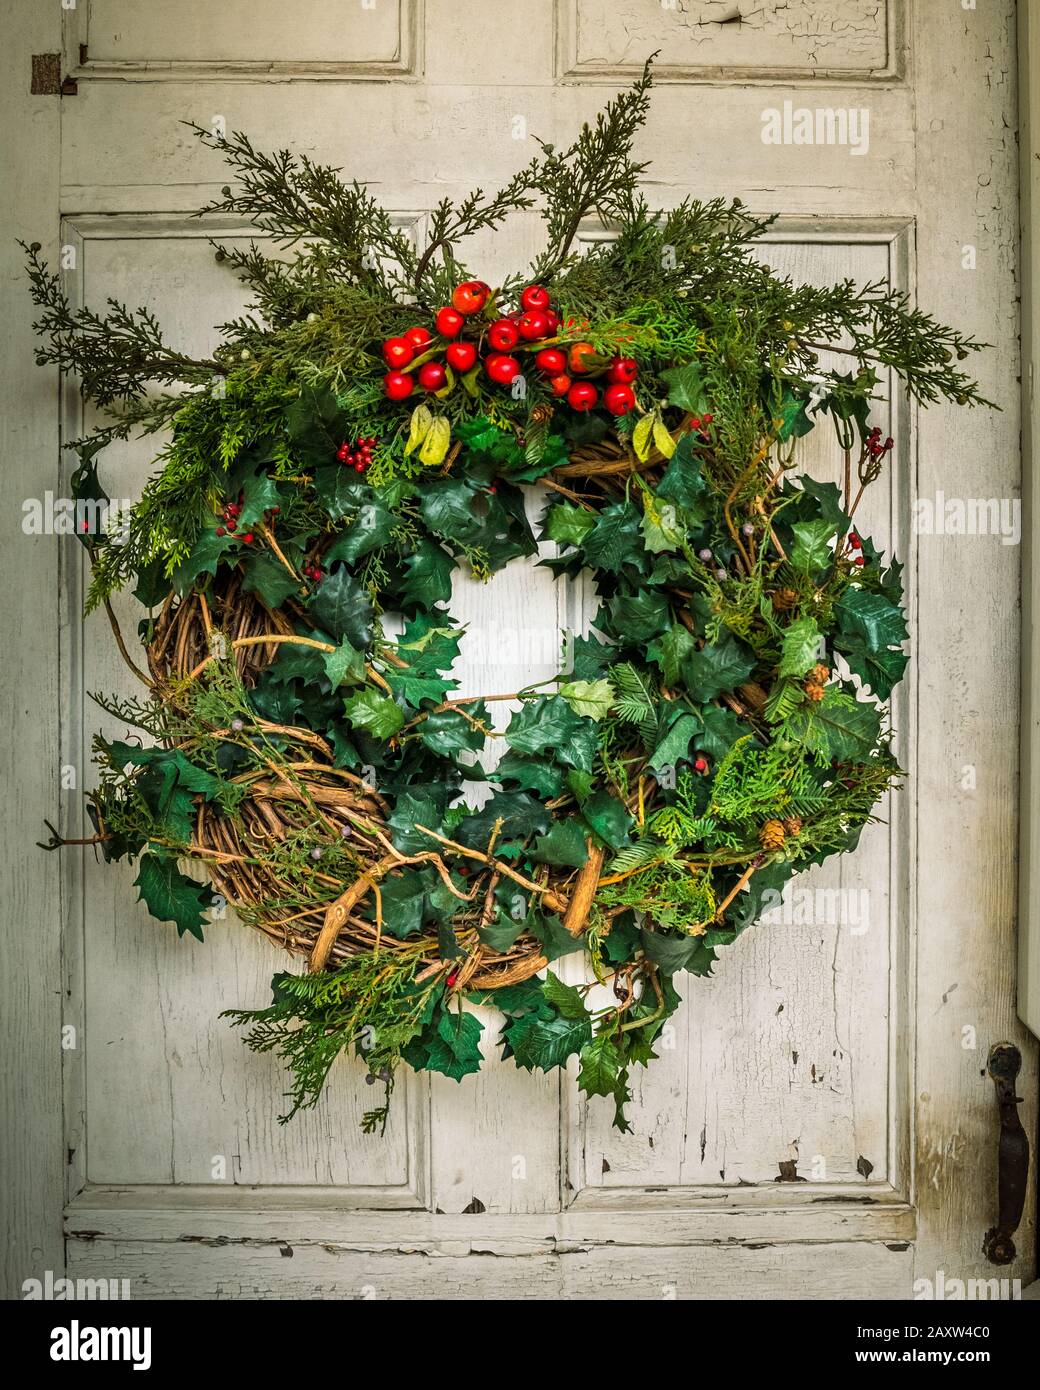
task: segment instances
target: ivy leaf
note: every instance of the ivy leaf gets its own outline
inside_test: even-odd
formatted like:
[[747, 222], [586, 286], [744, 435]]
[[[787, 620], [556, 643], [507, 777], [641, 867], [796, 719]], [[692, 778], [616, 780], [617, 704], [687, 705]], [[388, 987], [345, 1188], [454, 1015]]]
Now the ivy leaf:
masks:
[[695, 702], [704, 703], [717, 697], [724, 692], [731, 692], [751, 675], [755, 665], [755, 659], [751, 650], [728, 632], [719, 643], [706, 646], [699, 651], [692, 652], [683, 663], [683, 672], [688, 692]]
[[561, 1017], [571, 1020], [583, 1020], [589, 1016], [582, 994], [576, 987], [565, 983], [549, 969], [541, 986], [543, 994]]
[[456, 566], [456, 561], [440, 545], [429, 539], [423, 539], [412, 553], [404, 559], [406, 575], [400, 586], [401, 601], [405, 607], [414, 606], [428, 611], [440, 603], [450, 601], [452, 589], [451, 575]]
[[581, 1048], [578, 1087], [589, 1096], [606, 1096], [614, 1093], [622, 1068], [622, 1057], [617, 1047], [608, 1034], [604, 1033], [598, 1035]]
[[346, 638], [355, 647], [361, 650], [367, 647], [370, 637], [370, 628], [373, 610], [366, 591], [345, 566], [341, 566], [318, 584], [307, 605], [308, 611], [318, 626], [338, 639]]
[[264, 550], [250, 555], [245, 565], [242, 586], [243, 592], [256, 592], [265, 605], [272, 610], [280, 608], [289, 596], [297, 593], [300, 588], [300, 581], [292, 576], [281, 562]]
[[605, 717], [609, 712], [615, 697], [614, 689], [608, 680], [600, 679], [592, 682], [585, 680], [574, 681], [562, 685], [559, 690], [559, 694], [576, 714], [598, 721]]
[[404, 725], [405, 715], [394, 700], [379, 694], [376, 690], [369, 687], [344, 702], [344, 712], [353, 726], [364, 730], [374, 739], [383, 741], [393, 736]]
[[816, 622], [812, 617], [805, 617], [792, 622], [783, 634], [782, 655], [778, 673], [780, 677], [803, 677], [819, 659], [820, 651], [820, 632]]
[[792, 567], [806, 574], [816, 573], [828, 566], [833, 558], [830, 543], [836, 533], [830, 522], [822, 520], [808, 522], [796, 523], [791, 528], [796, 538], [789, 557]]
[[356, 684], [363, 683], [365, 679], [365, 668], [364, 655], [351, 645], [348, 641], [344, 640], [336, 650], [323, 655], [324, 667], [332, 688], [336, 689], [343, 684]]
[[591, 1025], [588, 1019], [568, 1019], [557, 1016], [545, 1020], [533, 1014], [526, 1014], [511, 1021], [503, 1031], [503, 1036], [509, 1044], [517, 1065], [526, 1070], [540, 1069], [546, 1071], [563, 1065], [568, 1057], [579, 1052], [591, 1038]]
[[695, 362], [690, 362], [681, 366], [665, 370], [660, 374], [668, 389], [668, 403], [694, 415], [702, 415], [708, 411], [708, 401], [705, 386], [699, 365]]
[[199, 940], [203, 940], [202, 926], [205, 922], [204, 910], [212, 904], [213, 893], [209, 885], [201, 885], [179, 871], [174, 859], [147, 853], [140, 858], [138, 875], [134, 882], [139, 891], [139, 899], [144, 902], [152, 916], [161, 921], [172, 921], [176, 924], [179, 937], [188, 931]]
[[580, 546], [590, 531], [595, 527], [597, 518], [596, 512], [566, 503], [560, 503], [549, 507], [544, 520], [542, 538], [550, 540], [562, 545]]

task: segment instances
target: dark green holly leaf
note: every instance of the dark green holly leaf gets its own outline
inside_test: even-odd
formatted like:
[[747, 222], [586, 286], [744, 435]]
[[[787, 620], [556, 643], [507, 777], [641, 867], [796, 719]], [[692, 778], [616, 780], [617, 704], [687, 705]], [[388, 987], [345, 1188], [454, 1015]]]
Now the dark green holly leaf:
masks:
[[562, 769], [543, 759], [529, 758], [510, 750], [506, 753], [490, 776], [492, 781], [504, 782], [515, 782], [518, 788], [536, 791], [544, 800], [552, 799], [562, 794], [565, 783], [565, 776]]
[[640, 511], [628, 501], [611, 504], [600, 512], [595, 525], [585, 538], [583, 548], [586, 561], [592, 568], [618, 574], [625, 564], [643, 553]]
[[581, 1048], [578, 1088], [589, 1096], [606, 1096], [614, 1093], [622, 1068], [622, 1058], [617, 1046], [608, 1034], [602, 1033], [593, 1038]]
[[835, 530], [830, 522], [822, 520], [796, 523], [791, 528], [796, 539], [788, 557], [792, 567], [801, 572], [810, 575], [816, 574], [829, 566], [833, 559], [831, 544], [835, 537]]
[[370, 640], [373, 609], [366, 592], [345, 566], [341, 566], [335, 572], [328, 575], [318, 584], [307, 605], [308, 611], [315, 623], [338, 640], [345, 638], [357, 649], [364, 650]]
[[344, 561], [351, 565], [366, 554], [387, 544], [397, 519], [376, 500], [362, 505], [345, 531], [341, 533], [329, 548], [324, 558], [329, 565], [336, 561]]
[[420, 825], [430, 830], [439, 831], [444, 813], [447, 788], [441, 785], [436, 788], [424, 788], [420, 791], [405, 790], [397, 795], [392, 813], [388, 820], [393, 843], [397, 849], [407, 854], [414, 854], [436, 848], [436, 843], [431, 837], [414, 828]]
[[234, 537], [229, 534], [217, 536], [215, 522], [203, 529], [183, 564], [175, 570], [171, 582], [178, 593], [183, 595], [201, 574], [215, 575], [219, 564], [228, 557], [228, 553], [236, 544]]
[[575, 679], [596, 680], [606, 672], [607, 667], [616, 655], [614, 648], [603, 643], [594, 636], [574, 638], [571, 644], [571, 669], [569, 673]]
[[656, 490], [656, 497], [675, 503], [681, 510], [688, 525], [693, 526], [703, 523], [706, 516], [706, 507], [709, 491], [701, 471], [701, 464], [694, 451], [695, 437], [689, 433], [682, 436]]
[[358, 475], [337, 463], [333, 463], [317, 469], [314, 475], [314, 493], [316, 502], [327, 511], [332, 521], [337, 521], [349, 512], [353, 512], [371, 498], [371, 491]]
[[451, 575], [457, 563], [441, 546], [428, 539], [423, 539], [412, 553], [404, 559], [406, 575], [400, 586], [401, 602], [407, 608], [413, 606], [428, 610], [450, 599], [452, 590]]
[[595, 723], [575, 714], [560, 696], [539, 696], [524, 703], [524, 707], [513, 716], [504, 736], [510, 746], [520, 753], [537, 754], [550, 749], [554, 756], [569, 765], [591, 772], [598, 744]]
[[681, 669], [684, 662], [695, 649], [695, 641], [690, 632], [681, 624], [676, 623], [671, 626], [648, 646], [647, 656], [659, 666], [666, 685], [675, 685], [680, 678]]
[[351, 685], [362, 683], [365, 679], [365, 666], [364, 655], [351, 645], [349, 641], [344, 640], [333, 652], [323, 653], [322, 657], [327, 679], [334, 690], [343, 684]]
[[299, 592], [301, 584], [271, 552], [259, 551], [249, 555], [245, 563], [242, 586], [244, 593], [256, 592], [268, 609], [275, 610], [281, 607], [289, 596]]
[[712, 758], [718, 760], [726, 754], [739, 737], [746, 733], [747, 729], [730, 709], [709, 704], [703, 707], [700, 713], [702, 728], [694, 737], [694, 748]]
[[524, 921], [516, 921], [499, 907], [494, 921], [478, 929], [478, 937], [482, 944], [494, 951], [504, 953], [511, 948], [524, 929]]
[[558, 916], [533, 911], [527, 921], [527, 929], [541, 942], [542, 952], [550, 962], [584, 948], [584, 936], [580, 933], [575, 937], [566, 929]]
[[588, 858], [586, 831], [573, 819], [554, 821], [548, 835], [539, 838], [530, 851], [531, 859], [556, 866], [582, 867]]
[[803, 436], [814, 428], [814, 423], [809, 417], [806, 410], [808, 396], [793, 390], [790, 386], [785, 385], [775, 419], [779, 422], [776, 426], [778, 440], [785, 443], [789, 438]]
[[423, 743], [437, 754], [450, 758], [462, 751], [480, 751], [485, 743], [485, 735], [479, 727], [475, 727], [472, 720], [486, 721], [488, 717], [486, 707], [481, 702], [467, 709], [468, 719], [457, 710], [448, 710], [431, 713], [418, 727], [418, 733]]
[[823, 699], [817, 703], [801, 705], [785, 722], [784, 727], [790, 735], [806, 745], [809, 750], [824, 759], [843, 761], [862, 761], [873, 753], [880, 731], [880, 714], [872, 703], [856, 700], [832, 685], [826, 689]]
[[676, 707], [670, 711], [665, 728], [661, 733], [648, 763], [651, 768], [658, 771], [669, 766], [674, 766], [682, 759], [687, 757], [691, 741], [700, 730], [701, 726], [697, 717]]
[[542, 1019], [533, 1014], [527, 1014], [510, 1022], [502, 1034], [509, 1044], [517, 1065], [527, 1070], [539, 1069], [546, 1071], [563, 1065], [568, 1057], [578, 1052], [591, 1039], [591, 1026], [588, 1019], [569, 1020], [556, 1016], [549, 1019]]
[[549, 507], [544, 518], [542, 538], [564, 545], [580, 546], [596, 524], [597, 518], [596, 512], [567, 503], [559, 503]]
[[664, 594], [652, 588], [645, 588], [631, 595], [619, 594], [607, 602], [612, 631], [623, 640], [645, 643], [663, 633], [668, 626], [670, 619], [669, 604]]
[[695, 362], [689, 362], [679, 366], [665, 370], [660, 374], [667, 387], [669, 403], [693, 415], [699, 416], [708, 412], [709, 406], [705, 385], [699, 365]]
[[821, 657], [821, 636], [819, 628], [814, 618], [806, 617], [794, 620], [784, 632], [781, 661], [778, 672], [780, 677], [803, 677]]
[[180, 872], [174, 859], [148, 853], [141, 856], [138, 875], [134, 882], [139, 891], [139, 897], [145, 904], [152, 916], [161, 921], [171, 921], [176, 924], [179, 937], [188, 931], [199, 940], [203, 940], [204, 911], [212, 904], [213, 892], [210, 886], [200, 884]]
[[699, 975], [709, 974], [715, 959], [714, 952], [707, 947], [702, 936], [676, 936], [644, 928], [641, 935], [643, 948], [648, 958], [660, 966], [667, 975], [683, 969]]
[[599, 790], [591, 795], [583, 804], [581, 810], [582, 817], [606, 846], [616, 852], [629, 843], [629, 832], [634, 821], [624, 805], [605, 790]]
[[374, 740], [385, 741], [399, 731], [405, 721], [404, 713], [393, 699], [383, 696], [371, 687], [367, 688], [344, 702], [344, 711], [353, 726], [365, 730]]
[[582, 994], [577, 987], [565, 983], [549, 969], [542, 984], [542, 991], [547, 1000], [561, 1017], [570, 1020], [581, 1020], [590, 1017]]
[[701, 704], [714, 699], [724, 692], [730, 692], [750, 677], [755, 665], [754, 653], [742, 642], [727, 632], [717, 644], [704, 646], [700, 651], [692, 652], [683, 663], [682, 672], [688, 692], [693, 700]]
[[471, 812], [461, 821], [454, 838], [469, 848], [486, 850], [496, 821], [501, 819], [502, 824], [497, 841], [500, 853], [510, 846], [520, 843], [532, 835], [545, 833], [549, 827], [552, 815], [541, 802], [525, 792], [498, 790], [481, 809]]

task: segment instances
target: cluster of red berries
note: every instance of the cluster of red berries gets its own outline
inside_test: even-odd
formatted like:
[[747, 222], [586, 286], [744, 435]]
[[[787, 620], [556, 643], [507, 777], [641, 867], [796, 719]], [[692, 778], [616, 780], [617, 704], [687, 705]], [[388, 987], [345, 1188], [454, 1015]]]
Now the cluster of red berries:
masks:
[[356, 471], [363, 472], [371, 462], [373, 451], [378, 442], [377, 437], [373, 436], [357, 437], [352, 446], [344, 442], [337, 451], [336, 458], [342, 463], [354, 467]]
[[323, 578], [323, 572], [320, 567], [316, 562], [307, 562], [302, 567], [302, 574], [316, 584]]
[[[545, 287], [531, 284], [521, 292], [519, 310], [480, 325], [477, 343], [461, 338], [464, 329], [488, 308], [492, 290], [482, 281], [467, 281], [455, 288], [450, 305], [443, 306], [435, 316], [435, 330], [444, 342], [437, 342], [427, 328], [416, 326], [383, 342], [383, 357], [389, 370], [384, 377], [384, 389], [391, 400], [405, 400], [417, 385], [426, 392], [438, 392], [448, 384], [447, 368], [462, 375], [472, 370], [480, 359], [487, 376], [496, 384], [510, 386], [522, 373], [516, 351], [534, 351], [534, 365], [545, 378], [553, 395], [566, 399], [573, 410], [587, 413], [600, 403], [600, 389], [590, 380], [574, 381], [575, 376], [606, 375], [602, 403], [613, 415], [627, 414], [636, 404], [633, 386], [639, 370], [633, 357], [616, 357], [604, 366], [597, 364], [594, 346], [586, 341], [546, 346], [559, 339], [560, 321]], [[580, 332], [582, 326], [569, 319], [566, 329]], [[481, 357], [485, 343], [489, 350]], [[435, 359], [442, 353], [444, 362]]]
[[875, 426], [870, 432], [867, 437], [865, 446], [870, 457], [875, 461], [883, 458], [885, 454], [891, 452], [894, 445], [894, 440], [888, 436], [882, 443], [880, 427]]
[[848, 543], [852, 551], [855, 552], [851, 557], [854, 563], [858, 566], [863, 566], [865, 562], [865, 558], [862, 553], [862, 542], [856, 531], [850, 531], [848, 535]]

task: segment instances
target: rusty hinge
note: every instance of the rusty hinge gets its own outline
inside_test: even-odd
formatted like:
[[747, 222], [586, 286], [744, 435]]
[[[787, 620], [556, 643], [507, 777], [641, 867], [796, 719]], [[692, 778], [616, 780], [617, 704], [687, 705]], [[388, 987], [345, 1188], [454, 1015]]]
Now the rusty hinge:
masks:
[[68, 77], [61, 79], [61, 55], [57, 53], [31, 55], [31, 72], [30, 95], [53, 95], [70, 96], [78, 94], [78, 85], [76, 79]]
[[1020, 1049], [1010, 1043], [1001, 1043], [991, 1049], [986, 1070], [995, 1083], [1000, 1125], [998, 1148], [998, 1222], [985, 1233], [983, 1252], [989, 1262], [999, 1265], [1009, 1264], [1017, 1257], [1013, 1236], [1022, 1218], [1029, 1168], [1029, 1143], [1018, 1113], [1021, 1098], [1016, 1095], [1016, 1083], [1022, 1064]]

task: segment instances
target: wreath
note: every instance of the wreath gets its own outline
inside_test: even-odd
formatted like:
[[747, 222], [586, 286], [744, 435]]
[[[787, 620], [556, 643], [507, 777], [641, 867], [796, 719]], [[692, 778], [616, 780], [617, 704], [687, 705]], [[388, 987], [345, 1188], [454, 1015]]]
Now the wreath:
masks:
[[[78, 443], [72, 486], [93, 574], [86, 608], [105, 608], [124, 657], [148, 690], [141, 699], [93, 698], [137, 734], [94, 741], [99, 778], [88, 808], [104, 858], [136, 861], [138, 893], [155, 917], [200, 940], [217, 891], [242, 920], [309, 964], [274, 976], [272, 1004], [233, 1012], [251, 1048], [278, 1052], [291, 1070], [289, 1114], [316, 1102], [334, 1059], [353, 1049], [387, 1093], [363, 1124], [381, 1130], [399, 1064], [460, 1078], [480, 1068], [482, 1023], [469, 1006], [492, 1003], [504, 1014], [503, 1053], [528, 1070], [577, 1063], [580, 1089], [613, 1099], [623, 1129], [631, 1067], [650, 1063], [683, 970], [701, 976], [797, 872], [851, 848], [900, 772], [888, 746], [887, 702], [907, 663], [900, 573], [856, 527], [856, 511], [894, 444], [871, 419], [884, 372], [918, 402], [985, 403], [959, 363], [980, 346], [883, 285], [797, 286], [756, 260], [755, 245], [774, 220], [722, 199], [651, 210], [631, 148], [649, 108], [650, 67], [564, 150], [548, 145], [498, 193], [438, 205], [421, 252], [364, 188], [303, 157], [258, 152], [244, 134], [198, 137], [222, 153], [237, 178], [207, 210], [251, 220], [269, 244], [215, 249], [253, 294], [252, 312], [224, 326], [212, 360], [170, 348], [150, 310], [73, 308], [34, 244], [27, 248], [42, 362], [75, 376], [106, 422]], [[450, 674], [464, 633], [449, 609], [455, 569], [489, 579], [542, 540], [556, 547], [544, 563], [558, 578], [592, 574], [600, 604], [589, 631], [563, 641], [559, 674], [528, 689], [465, 693]], [[460, 240], [537, 205], [548, 243], [529, 271], [489, 289], [456, 259]], [[166, 430], [156, 470], [129, 516], [106, 526], [97, 454], [111, 440]], [[798, 440], [824, 422], [835, 429], [836, 482], [797, 473]], [[118, 631], [110, 596], [127, 585], [145, 607], [136, 659]], [[564, 983], [557, 961], [582, 950], [592, 964], [586, 984]], [[581, 248], [578, 233], [596, 219], [612, 233]], [[848, 371], [820, 361], [834, 349]]]

